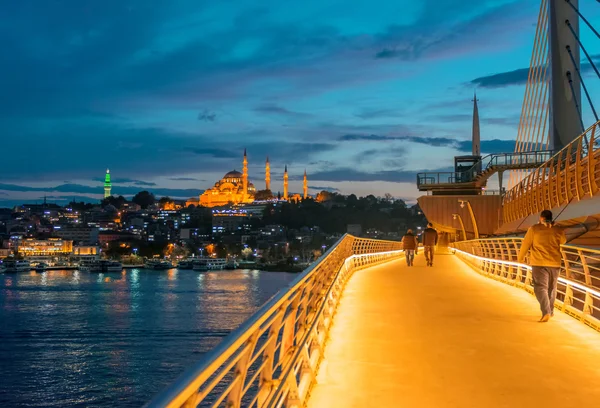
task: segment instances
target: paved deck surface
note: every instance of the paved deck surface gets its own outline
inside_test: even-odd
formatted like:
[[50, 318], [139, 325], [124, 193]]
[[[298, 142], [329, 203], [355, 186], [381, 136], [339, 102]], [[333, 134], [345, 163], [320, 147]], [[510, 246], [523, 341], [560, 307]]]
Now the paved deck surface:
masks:
[[314, 388], [308, 403], [309, 407], [527, 407], [585, 407], [600, 406], [600, 334], [560, 312], [548, 323], [537, 323], [540, 313], [535, 298], [526, 292], [479, 275], [453, 255], [437, 255], [434, 268], [426, 268], [423, 256], [419, 255], [411, 269], [402, 260], [357, 272], [350, 280], [341, 301]]

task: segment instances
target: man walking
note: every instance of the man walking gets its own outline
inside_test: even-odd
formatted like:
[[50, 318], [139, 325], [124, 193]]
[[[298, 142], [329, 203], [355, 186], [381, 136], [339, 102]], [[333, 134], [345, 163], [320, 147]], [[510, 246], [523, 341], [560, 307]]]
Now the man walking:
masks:
[[552, 220], [552, 212], [548, 210], [544, 210], [540, 215], [539, 223], [529, 228], [522, 243], [518, 258], [519, 263], [523, 263], [527, 252], [531, 250], [529, 259], [529, 263], [532, 268], [532, 275], [535, 295], [540, 305], [542, 316], [539, 322], [546, 322], [553, 316], [554, 304], [556, 296], [558, 278], [562, 259], [560, 246], [566, 242], [566, 238], [563, 229], [555, 226]]
[[406, 235], [403, 237], [402, 242], [406, 260], [408, 266], [413, 266], [414, 257], [416, 253], [418, 246], [417, 237], [413, 233], [412, 229], [408, 229]]
[[426, 228], [423, 233], [423, 238], [424, 252], [427, 263], [427, 266], [433, 266], [433, 262], [435, 249], [435, 245], [437, 245], [438, 237], [438, 233], [433, 227], [433, 223], [428, 223]]

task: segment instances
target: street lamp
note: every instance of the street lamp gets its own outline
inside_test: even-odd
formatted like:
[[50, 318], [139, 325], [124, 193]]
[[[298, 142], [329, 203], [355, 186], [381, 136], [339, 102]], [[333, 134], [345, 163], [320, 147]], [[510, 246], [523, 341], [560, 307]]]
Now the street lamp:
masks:
[[138, 250], [139, 249], [135, 248], [133, 250], [135, 256], [137, 256], [137, 252]]
[[459, 198], [458, 202], [460, 203], [460, 207], [464, 209], [465, 205], [466, 204], [469, 211], [474, 231], [475, 239], [479, 239], [479, 233], [477, 224], [473, 210], [471, 204], [468, 200], [460, 200]]
[[462, 218], [459, 214], [455, 213], [451, 215], [452, 216], [454, 220], [458, 219], [460, 223], [462, 231], [463, 239], [465, 241], [467, 240], [466, 235], [466, 233], [464, 225]]

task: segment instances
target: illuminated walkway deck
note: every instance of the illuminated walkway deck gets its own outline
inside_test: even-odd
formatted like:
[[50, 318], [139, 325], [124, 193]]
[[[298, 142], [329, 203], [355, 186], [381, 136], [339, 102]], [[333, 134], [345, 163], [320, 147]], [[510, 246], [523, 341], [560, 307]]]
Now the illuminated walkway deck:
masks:
[[313, 407], [557, 407], [597, 406], [600, 399], [600, 334], [558, 311], [554, 319], [545, 324], [537, 323], [539, 311], [535, 298], [524, 291], [481, 276], [452, 255], [437, 255], [435, 268], [426, 268], [423, 256], [419, 254], [413, 268], [408, 268], [403, 260], [357, 272], [350, 280], [342, 298], [308, 406]]

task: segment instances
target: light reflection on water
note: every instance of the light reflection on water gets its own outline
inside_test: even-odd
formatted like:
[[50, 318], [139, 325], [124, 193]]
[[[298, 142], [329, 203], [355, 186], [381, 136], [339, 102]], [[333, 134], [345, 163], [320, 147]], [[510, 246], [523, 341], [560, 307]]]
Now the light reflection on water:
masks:
[[74, 271], [51, 271], [29, 274], [0, 274], [0, 406], [13, 407], [140, 406], [241, 323], [276, 292], [294, 278], [294, 274], [236, 270], [200, 273], [186, 270], [155, 271], [134, 269], [123, 273], [94, 274]]

